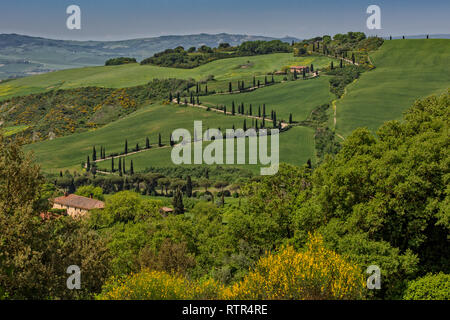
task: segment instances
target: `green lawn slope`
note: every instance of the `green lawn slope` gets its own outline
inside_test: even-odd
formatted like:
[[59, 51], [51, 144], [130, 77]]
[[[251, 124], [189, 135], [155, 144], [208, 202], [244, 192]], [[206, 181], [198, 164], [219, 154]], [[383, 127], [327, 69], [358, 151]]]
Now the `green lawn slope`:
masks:
[[[92, 149], [95, 144], [99, 155], [100, 146], [106, 147], [106, 154], [123, 152], [126, 138], [130, 151], [138, 142], [140, 147], [145, 146], [145, 138], [149, 137], [151, 145], [157, 144], [158, 134], [161, 133], [163, 144], [168, 145], [171, 133], [177, 128], [184, 128], [193, 133], [194, 120], [203, 120], [203, 130], [210, 128], [219, 128], [223, 130], [227, 128], [242, 128], [244, 117], [225, 115], [212, 111], [206, 111], [198, 108], [173, 105], [161, 105], [157, 104], [144, 107], [130, 115], [96, 130], [85, 132], [28, 145], [24, 147], [25, 151], [33, 151], [36, 160], [45, 172], [54, 173], [60, 170], [81, 170], [81, 164], [87, 157], [92, 155]], [[314, 147], [313, 130], [309, 128], [294, 128], [280, 135], [280, 160], [302, 165], [310, 158], [314, 161]], [[170, 156], [170, 148], [153, 148], [141, 153], [128, 156], [127, 160], [136, 158], [136, 172], [151, 166], [163, 167], [173, 165]], [[104, 166], [110, 169], [110, 161], [105, 161]], [[252, 121], [247, 119], [248, 127]]]
[[231, 111], [232, 100], [236, 105], [236, 113], [238, 104], [244, 103], [245, 111], [249, 111], [249, 104], [252, 104], [252, 115], [258, 115], [258, 106], [266, 105], [266, 116], [270, 117], [271, 110], [276, 111], [278, 120], [289, 121], [289, 114], [292, 113], [293, 117], [293, 121], [298, 121], [305, 120], [309, 115], [313, 109], [323, 104], [328, 103], [334, 98], [329, 89], [329, 77], [324, 76], [315, 79], [305, 80], [290, 81], [259, 89], [251, 92], [239, 94], [225, 95], [213, 95], [202, 97], [201, 100], [202, 104], [212, 106], [223, 105], [227, 105], [227, 111]]
[[402, 114], [416, 99], [443, 91], [450, 86], [450, 39], [429, 39], [427, 40], [399, 40], [385, 41], [381, 48], [371, 56], [372, 63], [376, 66], [375, 70], [362, 74], [361, 78], [349, 85], [343, 98], [337, 101], [337, 119], [336, 132], [347, 137], [356, 127], [367, 127], [374, 132], [386, 120], [401, 119]]
[[65, 70], [17, 79], [0, 83], [0, 99], [5, 99], [14, 96], [40, 92], [59, 88], [63, 89], [90, 86], [95, 86], [117, 88], [134, 86], [146, 83], [155, 78], [180, 78], [185, 79], [192, 78], [198, 80], [204, 79], [210, 75], [214, 75], [217, 81], [227, 81], [249, 79], [254, 75], [262, 75], [275, 70], [280, 70], [283, 66], [298, 65], [309, 65], [313, 63], [316, 67], [323, 67], [329, 65], [331, 59], [324, 57], [293, 57], [292, 53], [274, 54], [233, 58], [219, 60], [191, 69], [183, 69], [159, 67], [150, 65], [131, 64], [115, 66], [90, 67]]

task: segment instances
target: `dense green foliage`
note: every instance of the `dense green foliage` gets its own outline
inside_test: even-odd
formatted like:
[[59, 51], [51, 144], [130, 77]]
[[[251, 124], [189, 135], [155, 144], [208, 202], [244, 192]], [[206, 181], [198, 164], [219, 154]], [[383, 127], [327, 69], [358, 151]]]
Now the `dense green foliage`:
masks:
[[110, 59], [105, 62], [105, 66], [109, 66], [126, 64], [131, 63], [137, 63], [137, 62], [135, 58], [123, 57], [117, 57], [119, 58], [114, 58]]
[[425, 276], [409, 282], [406, 290], [404, 296], [405, 300], [450, 300], [450, 275], [442, 273], [434, 274], [429, 274]]
[[180, 46], [174, 49], [166, 49], [165, 51], [154, 54], [152, 57], [140, 61], [142, 65], [150, 64], [164, 67], [185, 68], [189, 69], [194, 68], [212, 61], [222, 59], [243, 56], [248, 56], [265, 54], [291, 52], [290, 45], [279, 40], [273, 40], [271, 41], [247, 41], [236, 47], [232, 47], [222, 44], [217, 48], [213, 49], [204, 45], [196, 50], [193, 47], [186, 51], [183, 47]]

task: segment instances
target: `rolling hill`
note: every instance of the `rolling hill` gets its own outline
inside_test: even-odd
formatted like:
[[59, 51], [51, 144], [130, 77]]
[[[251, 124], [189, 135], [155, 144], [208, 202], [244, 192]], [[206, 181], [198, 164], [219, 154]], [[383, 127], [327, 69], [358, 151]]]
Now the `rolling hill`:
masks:
[[402, 114], [416, 99], [441, 92], [450, 87], [450, 40], [439, 39], [399, 40], [385, 41], [381, 48], [370, 56], [377, 69], [362, 74], [360, 79], [349, 85], [343, 98], [337, 101], [337, 122], [336, 129], [339, 134], [346, 136], [359, 127], [367, 127], [374, 132], [384, 121], [401, 119]]
[[[174, 48], [180, 45], [186, 48], [204, 45], [216, 47], [221, 43], [226, 42], [232, 45], [238, 45], [245, 41], [256, 40], [272, 40], [276, 38], [259, 36], [243, 35], [221, 34], [176, 35], [118, 41], [79, 41], [57, 40], [14, 34], [0, 34], [0, 79], [14, 78], [63, 69], [84, 67], [85, 66], [103, 65], [106, 60], [113, 57], [130, 56], [141, 60], [167, 48]], [[296, 38], [287, 37], [280, 40], [290, 42]]]

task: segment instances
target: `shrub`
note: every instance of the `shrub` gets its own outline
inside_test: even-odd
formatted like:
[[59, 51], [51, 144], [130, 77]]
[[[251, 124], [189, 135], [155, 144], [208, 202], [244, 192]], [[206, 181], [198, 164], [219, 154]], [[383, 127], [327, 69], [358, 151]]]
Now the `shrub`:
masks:
[[442, 273], [436, 274], [429, 274], [423, 277], [409, 282], [403, 298], [406, 300], [450, 300], [450, 275]]
[[113, 277], [106, 283], [101, 294], [95, 297], [100, 300], [176, 300], [199, 299], [211, 299], [216, 298], [217, 292], [221, 292], [221, 286], [215, 281], [210, 279], [202, 281], [188, 281], [185, 277], [178, 275], [172, 275], [165, 272], [144, 270], [139, 273], [132, 274], [123, 278], [117, 278]]
[[254, 269], [242, 281], [224, 289], [223, 294], [223, 299], [252, 299], [256, 300], [267, 299], [292, 299], [299, 300], [310, 299], [314, 300], [321, 299], [359, 299], [363, 298], [364, 279], [358, 267], [350, 263], [334, 252], [325, 248], [321, 236], [311, 236], [305, 250], [297, 253], [292, 246], [283, 247], [277, 254], [270, 253], [265, 257], [261, 258]]

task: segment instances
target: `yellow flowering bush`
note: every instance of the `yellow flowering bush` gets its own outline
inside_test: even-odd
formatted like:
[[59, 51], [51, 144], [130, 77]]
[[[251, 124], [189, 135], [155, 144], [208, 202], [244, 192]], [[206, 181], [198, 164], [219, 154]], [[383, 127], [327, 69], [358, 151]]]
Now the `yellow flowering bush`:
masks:
[[217, 293], [222, 290], [221, 286], [215, 281], [211, 279], [203, 281], [190, 281], [181, 275], [171, 274], [165, 272], [150, 270], [144, 270], [140, 272], [120, 279], [116, 278], [112, 278], [104, 287], [102, 293], [95, 297], [100, 300], [176, 300], [199, 299], [213, 299], [217, 297]]
[[241, 281], [222, 290], [222, 298], [227, 300], [236, 299], [267, 299], [271, 300], [278, 299], [312, 300], [321, 299], [362, 299], [365, 284], [363, 275], [358, 267], [350, 263], [334, 252], [325, 248], [321, 236], [313, 235], [303, 252], [296, 252], [293, 247], [289, 246], [282, 248], [279, 253], [274, 254], [270, 253], [265, 257], [261, 258], [254, 269]]

